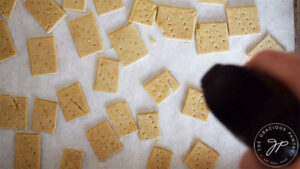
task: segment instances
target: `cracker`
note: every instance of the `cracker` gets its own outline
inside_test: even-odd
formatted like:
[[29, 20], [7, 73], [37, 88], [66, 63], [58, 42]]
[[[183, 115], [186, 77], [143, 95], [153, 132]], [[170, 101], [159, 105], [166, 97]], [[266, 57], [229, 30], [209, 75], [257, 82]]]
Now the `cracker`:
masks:
[[8, 95], [0, 95], [0, 130], [1, 128], [12, 129], [18, 129], [27, 130], [28, 122], [28, 98], [22, 97], [16, 97], [14, 98]]
[[41, 167], [40, 160], [41, 162], [41, 134], [29, 133], [16, 133], [16, 137], [15, 154], [15, 169], [40, 169]]
[[113, 47], [116, 51], [124, 66], [128, 66], [139, 60], [145, 56], [148, 55], [148, 51], [141, 36], [139, 32], [134, 24], [130, 24], [116, 31], [109, 34], [108, 36], [111, 42]]
[[192, 117], [199, 120], [206, 121], [204, 122], [208, 121], [209, 115], [210, 115], [210, 111], [205, 101], [204, 95], [203, 92], [192, 88], [189, 88], [187, 93], [182, 111], [182, 114]]
[[100, 57], [98, 61], [98, 69], [97, 71], [95, 85], [94, 90], [99, 92], [110, 93], [118, 93], [119, 83], [120, 62], [120, 61], [115, 60], [106, 58], [104, 58]]
[[185, 165], [192, 169], [213, 169], [213, 168], [217, 162], [220, 157], [220, 155], [215, 151], [203, 143], [199, 141], [194, 145], [194, 146], [185, 159], [184, 162]]
[[211, 4], [215, 4], [226, 5], [227, 4], [227, 0], [199, 0], [200, 3]]
[[68, 123], [72, 121], [83, 117], [91, 113], [90, 112], [90, 111], [84, 94], [80, 82], [78, 82], [66, 88], [61, 90], [57, 93], [62, 109], [64, 113], [65, 118]]
[[36, 76], [50, 74], [58, 73], [59, 69], [58, 67], [58, 63], [56, 47], [56, 41], [54, 36], [49, 37], [29, 39], [27, 43], [30, 57], [31, 68], [32, 76]]
[[257, 7], [253, 6], [254, 7], [240, 7], [226, 8], [226, 12], [228, 23], [229, 32], [230, 36], [241, 36], [255, 34], [260, 34], [261, 32], [259, 17]]
[[254, 56], [256, 54], [264, 50], [272, 50], [281, 51], [285, 51], [285, 50], [272, 36], [268, 34], [248, 53], [248, 55], [250, 58]]
[[63, 9], [72, 11], [76, 11], [85, 12], [86, 10], [86, 0], [63, 0]]
[[7, 25], [6, 21], [2, 20], [0, 20], [0, 42], [1, 40], [0, 47], [0, 63], [9, 59], [15, 56], [17, 56], [17, 53], [13, 40], [9, 31], [8, 25]]
[[124, 148], [122, 144], [108, 121], [106, 120], [94, 128], [88, 131], [86, 134], [90, 143], [94, 150], [100, 162], [104, 162], [106, 160], [119, 152]]
[[50, 133], [50, 134], [54, 134], [56, 130], [56, 125], [58, 106], [58, 104], [59, 103], [46, 100], [39, 99], [35, 99], [34, 110], [33, 120], [31, 129], [34, 131]]
[[73, 150], [68, 149], [66, 150], [65, 150], [63, 155], [62, 162], [60, 166], [60, 169], [81, 169], [82, 167], [82, 161], [84, 157], [85, 152], [80, 152]]
[[96, 18], [94, 14], [89, 14], [82, 17], [69, 22], [69, 27], [72, 34], [73, 39], [77, 48], [77, 50], [81, 58], [83, 58], [89, 55], [95, 54], [103, 51], [104, 50], [102, 41]]
[[123, 0], [94, 0], [95, 5], [97, 10], [98, 15], [101, 16], [105, 15], [110, 13], [124, 8], [125, 6]]
[[174, 93], [175, 92], [180, 88], [180, 85], [172, 75], [166, 70], [165, 71], [161, 73], [161, 74], [150, 81], [146, 84], [144, 86], [145, 91], [146, 91], [153, 100], [158, 104], [159, 104], [171, 95], [171, 91], [172, 89]]
[[147, 113], [139, 114], [138, 117], [139, 132], [140, 140], [144, 141], [153, 139], [157, 139], [161, 137], [160, 126], [159, 114], [158, 112], [154, 112], [152, 113]]
[[127, 102], [119, 102], [115, 104], [110, 106], [106, 109], [111, 120], [118, 134], [121, 138], [129, 135], [133, 133], [137, 132], [137, 127], [131, 111]]
[[7, 18], [10, 19], [12, 17], [16, 4], [18, 0], [0, 0], [0, 14], [1, 14]]
[[156, 21], [164, 36], [167, 38], [180, 40], [191, 41], [193, 40], [196, 22], [197, 17], [197, 13], [196, 11], [192, 9], [182, 8], [173, 7], [169, 6], [159, 5], [158, 8], [157, 16]]
[[147, 166], [147, 169], [169, 169], [171, 166], [172, 161], [174, 156], [173, 152], [167, 150], [162, 148], [158, 147], [155, 146], [152, 151], [152, 153]]
[[221, 52], [228, 51], [230, 50], [229, 37], [227, 27], [227, 23], [198, 23], [196, 29], [196, 43], [197, 51], [198, 55]]
[[27, 0], [24, 4], [24, 6], [27, 10], [35, 19], [40, 25], [48, 33], [52, 32], [53, 30], [58, 24], [62, 19], [66, 17], [66, 14], [56, 2], [55, 0]]
[[131, 13], [129, 17], [129, 22], [133, 22], [142, 24], [147, 25], [152, 27], [154, 25], [157, 9], [157, 5], [153, 2], [150, 0], [135, 0]]

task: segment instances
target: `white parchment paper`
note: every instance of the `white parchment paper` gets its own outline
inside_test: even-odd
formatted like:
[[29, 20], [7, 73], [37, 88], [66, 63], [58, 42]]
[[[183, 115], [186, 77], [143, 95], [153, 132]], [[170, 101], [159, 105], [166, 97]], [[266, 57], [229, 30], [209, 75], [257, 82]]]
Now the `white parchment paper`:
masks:
[[[120, 140], [124, 145], [124, 150], [103, 163], [99, 162], [85, 134], [90, 129], [109, 118], [105, 110], [106, 107], [118, 101], [127, 101], [136, 120], [137, 113], [160, 111], [162, 137], [158, 145], [175, 153], [171, 168], [176, 169], [188, 168], [182, 163], [185, 157], [198, 139], [204, 142], [220, 153], [221, 157], [215, 167], [217, 169], [238, 169], [239, 160], [247, 148], [238, 140], [211, 114], [209, 122], [205, 123], [180, 114], [188, 86], [200, 89], [200, 81], [205, 72], [216, 63], [243, 65], [248, 59], [246, 54], [266, 33], [270, 33], [274, 38], [278, 40], [287, 51], [294, 51], [294, 46], [293, 0], [229, 0], [228, 6], [258, 5], [262, 31], [262, 35], [230, 38], [231, 51], [226, 53], [197, 56], [195, 42], [189, 43], [165, 39], [156, 24], [154, 28], [138, 25], [140, 31], [149, 51], [149, 55], [135, 64], [127, 68], [121, 67], [120, 84], [119, 94], [115, 95], [99, 93], [93, 91], [98, 56], [118, 58], [109, 41], [107, 34], [126, 25], [134, 0], [124, 0], [127, 8], [102, 17], [96, 16], [105, 48], [103, 53], [80, 59], [71, 36], [67, 23], [72, 20], [92, 12], [97, 14], [92, 0], [87, 0], [87, 13], [67, 11], [68, 16], [57, 26], [51, 34], [46, 33], [23, 7], [24, 0], [20, 0], [17, 4], [13, 16], [8, 22], [18, 53], [18, 56], [0, 64], [0, 94], [9, 94], [13, 96], [24, 96], [29, 97], [29, 126], [32, 122], [34, 97], [58, 102], [56, 92], [78, 81], [81, 82], [89, 106], [92, 113], [86, 117], [67, 124], [64, 118], [61, 108], [59, 107], [56, 134], [53, 135], [42, 133], [42, 154], [41, 161], [42, 169], [59, 169], [64, 149], [73, 149], [86, 152], [83, 162], [83, 169], [141, 169], [145, 168], [156, 140], [144, 142], [139, 141], [138, 132]], [[49, 36], [50, 34], [56, 37], [59, 66], [59, 74], [35, 77], [31, 77], [30, 64], [26, 41], [30, 38]], [[165, 101], [160, 105], [155, 104], [143, 89], [143, 84], [157, 75], [164, 69], [168, 69], [172, 73], [182, 86], [180, 90]], [[225, 10], [224, 6], [199, 4], [197, 0], [154, 0], [156, 3], [181, 7], [192, 8], [198, 11], [198, 22], [226, 21]], [[0, 130], [0, 169], [12, 169], [14, 165], [15, 137], [15, 132], [31, 132], [30, 127], [28, 131], [6, 130]], [[152, 47], [149, 41], [153, 38], [156, 42], [156, 46]], [[62, 4], [62, 0], [57, 0], [58, 4]]]

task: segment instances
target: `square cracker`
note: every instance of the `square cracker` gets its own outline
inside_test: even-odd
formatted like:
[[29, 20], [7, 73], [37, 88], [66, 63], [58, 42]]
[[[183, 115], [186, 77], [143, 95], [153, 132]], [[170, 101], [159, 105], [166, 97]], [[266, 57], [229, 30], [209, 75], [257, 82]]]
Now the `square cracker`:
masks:
[[85, 12], [86, 10], [86, 0], [63, 0], [63, 9], [72, 11], [76, 11]]
[[144, 141], [154, 139], [160, 138], [161, 137], [160, 126], [159, 114], [158, 112], [154, 112], [152, 113], [148, 113], [138, 114], [138, 118], [139, 132], [140, 140]]
[[194, 145], [194, 146], [185, 159], [184, 162], [185, 165], [192, 169], [213, 169], [213, 168], [217, 162], [220, 157], [220, 155], [215, 151], [203, 143], [199, 141]]
[[106, 58], [100, 57], [98, 61], [98, 68], [96, 76], [95, 87], [94, 85], [94, 90], [98, 92], [111, 93], [118, 93], [119, 83], [120, 62], [120, 61], [115, 60]]
[[24, 4], [24, 6], [27, 10], [35, 19], [40, 25], [48, 33], [52, 32], [53, 30], [60, 21], [65, 17], [66, 17], [66, 14], [56, 2], [55, 0], [27, 0]]
[[253, 6], [249, 7], [240, 7], [226, 8], [226, 12], [229, 31], [230, 36], [240, 36], [252, 34], [260, 34], [261, 32], [259, 17], [257, 7]]
[[8, 25], [7, 25], [6, 21], [2, 20], [0, 20], [0, 54], [0, 63], [9, 59], [15, 56], [17, 56], [17, 53], [13, 40], [9, 31]]
[[189, 88], [187, 93], [182, 111], [182, 114], [192, 117], [199, 120], [206, 121], [204, 122], [208, 121], [209, 115], [210, 115], [210, 111], [206, 104], [203, 92], [200, 91], [192, 88]]
[[31, 133], [16, 133], [16, 137], [15, 154], [15, 169], [40, 169], [41, 167], [40, 160], [41, 162], [41, 134]]
[[180, 85], [172, 75], [166, 70], [143, 86], [145, 90], [154, 101], [158, 104], [159, 104], [171, 95], [171, 91], [172, 89], [174, 93], [175, 92], [180, 88]]
[[73, 39], [77, 48], [77, 50], [81, 58], [83, 58], [89, 55], [95, 54], [103, 51], [104, 50], [100, 33], [96, 19], [95, 15], [93, 14], [89, 14], [82, 17], [69, 22], [69, 27], [72, 34]]
[[57, 93], [62, 109], [64, 113], [65, 118], [67, 122], [68, 123], [72, 121], [83, 117], [91, 113], [90, 112], [90, 111], [84, 94], [80, 82], [77, 82], [70, 86], [61, 90]]
[[119, 10], [125, 7], [123, 0], [94, 0], [95, 5], [97, 10], [98, 15], [100, 16], [111, 13], [112, 12]]
[[171, 166], [172, 161], [174, 156], [173, 152], [167, 150], [162, 148], [158, 147], [155, 146], [152, 151], [151, 157], [150, 158], [148, 162], [147, 169], [159, 169], [157, 168], [164, 169], [169, 169]]
[[216, 4], [225, 5], [227, 4], [227, 0], [199, 0], [200, 3], [212, 4]]
[[140, 34], [138, 30], [134, 24], [130, 24], [116, 31], [109, 34], [108, 36], [111, 42], [113, 47], [116, 51], [124, 66], [128, 66], [132, 64], [147, 55], [148, 55], [148, 51]]
[[61, 166], [60, 164], [60, 169], [81, 169], [82, 167], [82, 161], [84, 157], [85, 152], [79, 152], [74, 150], [68, 149], [66, 151], [65, 149], [63, 156]]
[[227, 29], [227, 23], [198, 23], [196, 29], [196, 43], [197, 51], [198, 55], [212, 53], [228, 51], [230, 50], [229, 37]]
[[7, 18], [10, 19], [12, 17], [16, 4], [18, 0], [0, 0], [0, 14], [1, 14]]
[[33, 120], [31, 129], [34, 131], [50, 133], [50, 134], [54, 134], [56, 130], [56, 125], [58, 106], [58, 104], [59, 103], [46, 100], [39, 99], [35, 99], [34, 109]]
[[129, 22], [134, 22], [150, 26], [152, 26], [154, 25], [157, 9], [157, 5], [153, 2], [150, 0], [135, 0], [131, 13], [129, 18]]
[[191, 41], [193, 40], [196, 22], [197, 17], [197, 13], [195, 10], [191, 9], [173, 7], [169, 6], [159, 5], [158, 8], [157, 16], [156, 21], [164, 36], [167, 38], [180, 40]]
[[137, 128], [134, 118], [127, 102], [119, 102], [115, 104], [110, 106], [106, 109], [111, 120], [118, 134], [121, 138], [129, 135], [138, 131]]
[[16, 97], [14, 98], [8, 95], [0, 95], [0, 130], [1, 128], [14, 129], [18, 129], [27, 130], [28, 122], [28, 98], [24, 97]]
[[50, 74], [58, 73], [59, 70], [58, 65], [57, 53], [56, 48], [56, 41], [54, 36], [49, 37], [39, 38], [29, 39], [27, 43], [29, 51], [31, 67], [32, 76], [34, 76]]
[[106, 120], [94, 128], [88, 131], [86, 134], [90, 143], [94, 150], [100, 162], [103, 162], [114, 155], [119, 152], [124, 148], [122, 144], [108, 121]]
[[248, 53], [248, 55], [250, 58], [253, 57], [253, 56], [261, 51], [268, 49], [271, 50], [281, 51], [285, 51], [285, 50], [272, 36], [268, 34]]

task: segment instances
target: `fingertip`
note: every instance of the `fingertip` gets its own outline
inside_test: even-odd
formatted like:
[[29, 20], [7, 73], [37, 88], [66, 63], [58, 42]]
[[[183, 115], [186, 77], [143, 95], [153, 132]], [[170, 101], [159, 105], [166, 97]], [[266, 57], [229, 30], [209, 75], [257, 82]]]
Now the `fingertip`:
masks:
[[259, 65], [268, 65], [278, 61], [279, 59], [280, 61], [283, 57], [281, 56], [286, 53], [284, 52], [282, 52], [270, 50], [265, 50], [258, 53], [248, 62], [247, 62], [245, 66], [249, 68], [261, 66]]
[[261, 164], [257, 159], [255, 155], [252, 151], [248, 150], [243, 156], [240, 162], [239, 167], [241, 169], [264, 169], [264, 165], [263, 167]]

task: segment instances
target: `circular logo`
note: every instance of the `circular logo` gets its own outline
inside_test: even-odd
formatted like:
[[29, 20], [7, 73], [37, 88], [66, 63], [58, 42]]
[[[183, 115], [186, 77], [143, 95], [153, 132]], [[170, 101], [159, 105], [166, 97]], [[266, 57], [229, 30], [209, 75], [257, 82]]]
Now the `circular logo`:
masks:
[[279, 168], [287, 165], [292, 162], [297, 155], [299, 146], [298, 138], [294, 132], [291, 128], [284, 124], [278, 123], [272, 123], [263, 127], [257, 134], [254, 141], [254, 147], [255, 153], [258, 159], [264, 164], [269, 167], [275, 168]]

